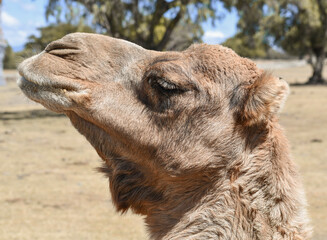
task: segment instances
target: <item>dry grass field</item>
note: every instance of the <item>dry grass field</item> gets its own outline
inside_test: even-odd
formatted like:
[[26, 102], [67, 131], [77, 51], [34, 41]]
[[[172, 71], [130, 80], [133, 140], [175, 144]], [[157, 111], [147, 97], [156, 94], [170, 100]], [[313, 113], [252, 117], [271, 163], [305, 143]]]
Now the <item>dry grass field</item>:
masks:
[[[69, 121], [66, 117], [52, 113], [26, 99], [19, 90], [14, 81], [9, 81], [6, 86], [0, 86], [0, 239], [34, 239], [79, 239], [110, 239], [114, 240], [127, 239], [147, 239], [145, 228], [141, 217], [128, 213], [122, 216], [116, 213], [110, 201], [107, 179], [94, 169], [101, 165], [101, 160], [85, 139], [71, 126]], [[300, 169], [307, 194], [310, 214], [314, 228], [314, 240], [327, 240], [327, 86], [292, 86], [289, 98], [281, 115], [281, 122], [291, 143], [293, 156]], [[273, 69], [274, 74], [282, 77], [291, 83], [300, 83], [305, 81], [310, 74], [311, 69], [307, 66]], [[8, 76], [16, 73], [6, 72]]]

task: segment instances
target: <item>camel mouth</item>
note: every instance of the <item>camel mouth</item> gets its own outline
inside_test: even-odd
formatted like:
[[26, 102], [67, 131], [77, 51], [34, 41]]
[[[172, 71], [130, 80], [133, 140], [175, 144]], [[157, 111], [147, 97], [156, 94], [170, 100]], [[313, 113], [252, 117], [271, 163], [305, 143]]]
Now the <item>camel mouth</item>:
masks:
[[29, 78], [26, 77], [21, 74], [20, 73], [21, 77], [22, 78], [18, 79], [18, 84], [20, 88], [24, 88], [23, 90], [27, 88], [27, 90], [43, 91], [56, 92], [61, 92], [59, 91], [68, 92], [77, 92], [80, 90], [77, 86], [64, 84], [62, 83], [45, 81], [45, 83], [43, 82], [34, 81], [33, 79]]
[[[29, 78], [22, 76], [17, 82], [18, 85], [25, 94], [31, 99], [38, 102], [42, 103], [42, 99], [46, 101], [52, 98], [55, 102], [57, 99], [59, 103], [67, 102], [67, 101], [71, 102], [70, 96], [73, 94], [78, 94], [86, 91], [80, 87], [75, 86], [71, 84], [70, 85], [56, 82], [52, 82], [46, 81], [40, 83], [36, 81], [34, 81]], [[63, 100], [66, 99], [66, 101]]]
[[[23, 91], [25, 87], [27, 91], [28, 90], [34, 90], [33, 92], [41, 91], [52, 92], [57, 93], [61, 91], [66, 92], [76, 92], [76, 93], [84, 91], [88, 88], [89, 84], [86, 84], [81, 81], [75, 79], [71, 79], [70, 76], [61, 76], [52, 72], [54, 68], [49, 66], [49, 71], [41, 70], [41, 67], [47, 63], [47, 57], [49, 54], [44, 51], [39, 54], [25, 60], [18, 66], [18, 71], [21, 77], [17, 83]], [[54, 63], [53, 62], [49, 62], [49, 65]], [[49, 50], [57, 50], [56, 48]]]
[[24, 76], [17, 80], [18, 85], [26, 96], [30, 99], [41, 104], [50, 110], [60, 113], [64, 113], [67, 109], [68, 110], [72, 109], [77, 101], [77, 99], [82, 97], [86, 95], [87, 91], [83, 89], [78, 88], [72, 85], [67, 85], [59, 83], [47, 84], [39, 84], [38, 82], [32, 81]]
[[24, 91], [22, 92], [28, 93], [27, 96], [30, 97], [31, 95], [43, 92], [50, 92], [58, 94], [62, 93], [71, 92], [75, 92], [77, 93], [85, 90], [85, 86], [83, 87], [81, 83], [77, 83], [76, 81], [62, 81], [58, 76], [52, 75], [48, 73], [43, 73], [39, 72], [38, 68], [34, 67], [34, 62], [38, 57], [42, 55], [42, 53], [32, 57], [26, 60], [18, 66], [18, 71], [21, 77], [17, 80], [18, 86]]

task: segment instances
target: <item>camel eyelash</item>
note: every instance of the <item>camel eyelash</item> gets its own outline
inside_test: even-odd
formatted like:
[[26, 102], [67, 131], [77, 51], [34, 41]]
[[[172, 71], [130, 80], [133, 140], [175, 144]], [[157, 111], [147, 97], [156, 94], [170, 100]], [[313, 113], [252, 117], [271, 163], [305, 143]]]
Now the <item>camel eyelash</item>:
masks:
[[175, 84], [168, 81], [163, 78], [155, 77], [150, 77], [148, 80], [149, 84], [154, 87], [159, 88], [161, 88], [159, 89], [165, 91], [169, 92], [180, 91], [182, 90]]
[[174, 84], [169, 82], [168, 82], [161, 78], [157, 79], [157, 84], [158, 84], [163, 88], [169, 90], [174, 90], [179, 88]]

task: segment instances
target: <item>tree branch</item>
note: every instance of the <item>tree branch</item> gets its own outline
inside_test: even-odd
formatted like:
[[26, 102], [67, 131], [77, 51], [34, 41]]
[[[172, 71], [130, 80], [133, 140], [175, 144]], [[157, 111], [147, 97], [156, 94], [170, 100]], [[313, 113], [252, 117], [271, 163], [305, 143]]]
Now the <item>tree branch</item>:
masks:
[[132, 11], [134, 18], [134, 22], [136, 37], [136, 43], [140, 45], [144, 42], [144, 38], [143, 37], [138, 30], [138, 29], [140, 25], [140, 14], [138, 6], [139, 4], [139, 0], [134, 0], [134, 3], [132, 7]]
[[166, 31], [163, 37], [159, 43], [158, 45], [157, 43], [156, 50], [162, 51], [167, 44], [173, 31], [181, 19], [185, 11], [186, 10], [181, 9], [180, 10], [175, 17], [169, 24], [166, 28]]
[[160, 20], [166, 11], [169, 9], [168, 6], [167, 2], [164, 0], [157, 0], [154, 13], [151, 15], [153, 16], [149, 30], [149, 34], [147, 38], [147, 44], [150, 45], [154, 42], [154, 33], [155, 27], [159, 24]]
[[135, 26], [139, 26], [139, 12], [138, 8], [139, 0], [134, 0], [134, 3], [132, 7], [132, 11], [134, 16]]
[[[327, 14], [324, 6], [323, 5], [321, 0], [317, 0], [317, 2], [319, 10], [320, 16], [320, 20], [322, 24], [324, 32], [324, 40], [326, 40], [327, 38]], [[325, 41], [324, 42], [325, 44]]]

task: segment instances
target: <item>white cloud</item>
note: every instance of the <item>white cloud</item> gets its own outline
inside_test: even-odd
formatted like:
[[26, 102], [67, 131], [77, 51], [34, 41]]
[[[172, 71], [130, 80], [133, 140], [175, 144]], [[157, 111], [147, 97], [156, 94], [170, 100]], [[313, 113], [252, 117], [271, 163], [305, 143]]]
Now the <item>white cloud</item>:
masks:
[[9, 0], [7, 1], [3, 1], [2, 24], [3, 25], [2, 29], [4, 37], [8, 42], [16, 51], [22, 49], [28, 38], [32, 34], [38, 35], [37, 27], [45, 26], [46, 24], [44, 17], [44, 4], [49, 0], [40, 0], [36, 1], [30, 0]]
[[19, 21], [14, 17], [5, 12], [2, 12], [2, 19], [4, 26], [8, 26], [12, 27], [17, 26], [19, 25]]
[[205, 43], [210, 44], [215, 44], [220, 43], [226, 38], [225, 34], [219, 31], [206, 31], [204, 34], [202, 39]]
[[204, 37], [207, 38], [225, 38], [225, 37], [224, 33], [217, 31], [207, 31], [206, 33], [205, 31]]
[[34, 33], [34, 32], [23, 30], [19, 30], [7, 28], [2, 29], [4, 33], [4, 37], [12, 47], [18, 47], [22, 46], [26, 43], [28, 36]]

